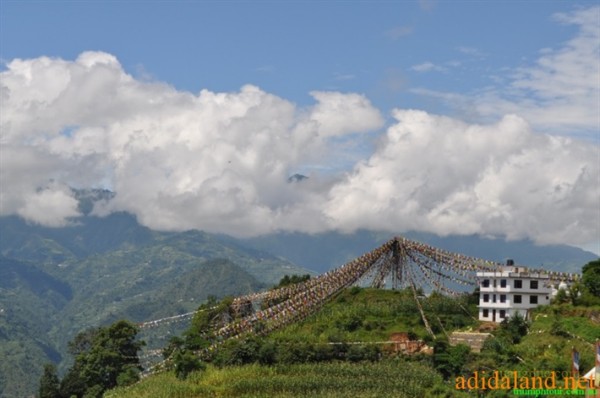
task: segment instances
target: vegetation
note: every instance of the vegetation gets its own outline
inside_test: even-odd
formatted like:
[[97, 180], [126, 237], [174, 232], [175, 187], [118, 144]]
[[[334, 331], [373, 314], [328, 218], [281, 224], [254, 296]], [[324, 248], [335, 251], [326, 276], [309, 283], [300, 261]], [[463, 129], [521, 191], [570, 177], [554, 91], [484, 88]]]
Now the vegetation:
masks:
[[278, 288], [287, 286], [304, 282], [309, 280], [312, 277], [308, 274], [304, 274], [306, 275], [286, 275], [280, 280], [278, 284], [275, 288]]
[[[205, 304], [182, 339], [173, 339], [163, 354], [172, 360], [170, 373], [156, 377], [161, 381], [154, 385], [155, 376], [131, 388], [114, 390], [114, 396], [140, 397], [149, 396], [214, 396], [233, 397], [268, 396], [285, 397], [310, 395], [318, 397], [379, 396], [419, 397], [428, 392], [432, 396], [458, 396], [449, 381], [445, 381], [429, 358], [421, 354], [410, 358], [391, 353], [389, 343], [385, 343], [393, 332], [404, 331], [414, 338], [428, 336], [411, 292], [354, 288], [345, 291], [318, 313], [299, 324], [290, 326], [267, 337], [249, 336], [245, 339], [227, 341], [214, 352], [188, 367], [193, 357], [192, 352], [206, 347], [210, 338], [208, 331], [223, 315], [234, 316], [229, 309], [230, 299]], [[435, 294], [423, 299], [423, 305], [430, 317], [439, 312], [436, 318], [438, 337], [442, 338], [444, 328], [452, 329], [457, 325], [471, 325], [476, 324], [466, 307], [471, 306], [468, 295], [451, 300]], [[462, 365], [453, 361], [463, 355], [465, 347], [451, 347], [452, 374]]]
[[39, 389], [40, 398], [67, 398], [74, 397], [97, 398], [101, 397], [104, 391], [119, 386], [130, 385], [138, 380], [141, 369], [137, 353], [144, 343], [136, 340], [137, 328], [132, 324], [126, 321], [118, 321], [108, 327], [93, 329], [80, 333], [69, 345], [70, 351], [75, 358], [74, 364], [68, 371], [60, 383], [54, 365], [49, 364], [45, 366]]
[[[77, 220], [77, 225], [67, 228], [46, 228], [28, 224], [15, 217], [0, 217], [0, 359], [0, 396], [23, 397], [37, 394], [45, 363], [55, 363], [58, 375], [64, 375], [69, 365], [68, 344], [79, 332], [93, 326], [106, 326], [122, 318], [138, 322], [194, 311], [209, 295], [239, 295], [259, 290], [277, 283], [288, 272], [304, 273], [308, 271], [266, 253], [241, 247], [234, 239], [194, 231], [179, 233], [157, 233], [138, 225], [134, 217], [124, 214], [114, 214], [105, 218], [87, 217]], [[164, 348], [168, 338], [183, 331], [182, 325], [175, 324], [163, 327], [165, 339], [152, 340], [153, 348]]]
[[56, 398], [61, 396], [60, 389], [60, 382], [57, 373], [56, 366], [52, 364], [46, 364], [44, 368], [44, 372], [42, 377], [40, 381], [39, 394], [39, 398]]
[[335, 398], [358, 397], [383, 397], [387, 396], [402, 397], [453, 397], [462, 396], [449, 385], [443, 383], [440, 376], [433, 370], [425, 365], [407, 362], [401, 359], [376, 362], [345, 363], [331, 362], [312, 364], [284, 364], [273, 366], [264, 366], [255, 364], [222, 368], [210, 367], [205, 371], [193, 374], [185, 381], [178, 380], [172, 373], [158, 375], [132, 387], [124, 389], [116, 389], [108, 393], [106, 397], [150, 398], [171, 397], [189, 398], [196, 397], [272, 397], [289, 398], [302, 396]]
[[585, 265], [582, 270], [582, 285], [583, 289], [581, 300], [582, 303], [588, 305], [600, 305], [600, 258]]
[[[27, 224], [17, 217], [0, 217], [0, 359], [0, 396], [29, 396], [38, 393], [42, 376], [50, 376], [43, 364], [51, 362], [56, 365], [56, 372], [63, 380], [70, 367], [68, 345], [80, 331], [93, 325], [106, 326], [120, 319], [129, 319], [134, 322], [159, 318], [192, 311], [211, 294], [236, 296], [277, 284], [285, 273], [305, 274], [307, 270], [257, 249], [261, 245], [196, 231], [177, 233], [159, 233], [140, 226], [132, 216], [120, 212], [104, 218], [82, 217], [70, 228], [47, 228]], [[283, 355], [277, 349], [284, 344], [301, 343], [304, 337], [317, 349], [316, 359], [331, 355], [323, 346], [335, 341], [335, 352], [357, 362], [373, 353], [363, 353], [363, 347], [343, 344], [356, 340], [374, 341], [387, 339], [392, 331], [413, 331], [416, 338], [429, 339], [410, 297], [393, 297], [407, 301], [386, 310], [384, 302], [377, 306], [377, 294], [373, 294], [372, 309], [368, 290], [361, 290], [356, 296], [342, 295], [338, 298], [347, 302], [337, 308], [326, 306], [323, 315], [317, 314], [310, 323], [292, 326], [288, 332], [282, 331], [260, 344], [258, 363], [277, 364], [280, 359], [302, 351], [301, 347]], [[457, 327], [473, 327], [474, 323], [459, 306], [441, 299], [422, 302], [438, 339]], [[581, 282], [581, 296], [569, 295], [564, 305], [576, 312], [583, 306], [600, 305], [595, 283], [584, 276]], [[194, 374], [194, 369], [201, 370], [204, 364], [191, 361], [191, 356], [173, 352], [175, 362], [180, 364], [180, 377]], [[152, 348], [164, 348], [169, 337], [183, 331], [175, 324], [161, 327], [162, 340], [152, 339]], [[581, 332], [579, 324], [565, 325], [562, 318], [552, 336], [569, 336], [568, 333]], [[323, 251], [306, 250], [296, 236], [282, 253], [289, 253], [289, 245], [296, 247], [301, 254], [318, 253], [322, 260]], [[575, 259], [587, 253], [562, 253], [548, 251], [548, 258]], [[362, 236], [351, 245], [361, 253], [374, 247]], [[338, 265], [354, 257], [347, 252], [338, 251], [332, 262]], [[346, 304], [356, 299], [368, 301], [368, 308]], [[494, 254], [474, 253], [483, 258], [497, 258]], [[461, 303], [471, 312], [472, 304], [466, 300]], [[321, 237], [317, 241], [326, 245], [332, 243]], [[444, 306], [455, 306], [457, 311], [446, 311]], [[84, 204], [89, 212], [91, 203]], [[531, 252], [531, 246], [522, 249]], [[551, 313], [546, 320], [554, 319]], [[340, 315], [331, 317], [333, 311]], [[543, 262], [536, 259], [532, 264]]]
[[[536, 308], [530, 322], [518, 316], [507, 319], [495, 329], [480, 353], [473, 352], [467, 345], [449, 345], [445, 334], [457, 329], [471, 330], [477, 327], [475, 296], [467, 294], [453, 299], [435, 294], [420, 299], [426, 315], [436, 335], [435, 339], [428, 335], [410, 291], [377, 290], [353, 287], [344, 291], [317, 313], [300, 323], [289, 326], [267, 337], [249, 336], [245, 339], [228, 341], [183, 376], [177, 369], [152, 377], [130, 388], [121, 388], [108, 392], [108, 397], [263, 397], [291, 397], [295, 396], [336, 397], [356, 396], [361, 397], [391, 396], [406, 397], [457, 397], [469, 394], [454, 388], [458, 376], [470, 377], [476, 372], [522, 372], [544, 371], [570, 372], [571, 348], [579, 350], [581, 369], [590, 369], [594, 363], [593, 343], [600, 338], [600, 328], [592, 318], [600, 313], [600, 306], [587, 304], [585, 295], [590, 293], [588, 284], [597, 280], [589, 277], [582, 284], [580, 300], [568, 300]], [[409, 332], [411, 337], [428, 341], [433, 348], [433, 355], [419, 354], [409, 356], [391, 351], [383, 344], [393, 332]], [[212, 307], [215, 312], [198, 318], [179, 343], [180, 347], [191, 347], [190, 342], [219, 318], [218, 314], [229, 313], [227, 299]], [[506, 392], [487, 390], [477, 394], [492, 397], [504, 396]]]

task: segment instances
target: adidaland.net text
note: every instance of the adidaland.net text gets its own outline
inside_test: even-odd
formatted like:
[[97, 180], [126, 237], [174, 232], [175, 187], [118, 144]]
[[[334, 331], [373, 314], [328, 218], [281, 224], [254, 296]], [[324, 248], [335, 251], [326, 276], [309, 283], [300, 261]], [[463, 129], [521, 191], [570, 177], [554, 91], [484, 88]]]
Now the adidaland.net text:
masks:
[[[455, 388], [458, 390], [508, 390], [517, 389], [521, 390], [542, 389], [550, 389], [554, 390], [559, 389], [569, 390], [580, 389], [594, 389], [594, 379], [585, 379], [579, 376], [572, 376], [570, 372], [544, 371], [532, 371], [528, 372], [518, 371], [495, 371], [491, 372], [479, 371], [475, 371], [471, 377], [460, 376], [455, 378]], [[558, 380], [562, 380], [562, 386], [558, 386]]]

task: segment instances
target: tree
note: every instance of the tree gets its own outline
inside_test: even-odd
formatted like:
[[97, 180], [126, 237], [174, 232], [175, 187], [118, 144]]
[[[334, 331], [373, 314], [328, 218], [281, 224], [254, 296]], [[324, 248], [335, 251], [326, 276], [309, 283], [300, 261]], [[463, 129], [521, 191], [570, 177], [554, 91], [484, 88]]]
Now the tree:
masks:
[[85, 393], [88, 387], [87, 386], [84, 379], [80, 376], [80, 367], [76, 362], [67, 372], [61, 381], [60, 386], [61, 397], [82, 397]]
[[88, 386], [100, 385], [107, 389], [113, 388], [117, 386], [117, 380], [119, 375], [132, 369], [136, 369], [141, 370], [137, 353], [145, 343], [136, 340], [137, 327], [129, 322], [123, 320], [118, 321], [107, 328], [101, 328], [95, 337], [91, 348], [86, 354], [82, 354], [75, 360], [81, 364], [81, 375]]
[[582, 278], [582, 282], [586, 290], [591, 294], [596, 297], [600, 297], [600, 259], [589, 262], [583, 267], [582, 271], [583, 275]]
[[459, 344], [455, 346], [451, 346], [445, 341], [439, 340], [434, 343], [433, 365], [435, 369], [442, 374], [445, 379], [449, 379], [451, 376], [459, 374], [468, 360], [470, 352], [470, 347], [463, 344]]
[[572, 305], [578, 305], [580, 301], [580, 297], [582, 292], [582, 285], [579, 281], [572, 283], [569, 288], [568, 295], [569, 300], [570, 300]]
[[60, 398], [59, 379], [57, 375], [56, 366], [53, 364], [46, 364], [44, 367], [44, 372], [40, 380], [39, 395], [40, 398]]
[[146, 343], [135, 340], [138, 330], [136, 326], [127, 321], [121, 320], [107, 327], [90, 330], [80, 333], [69, 345], [70, 351], [76, 355], [74, 363], [61, 382], [61, 396], [94, 397], [100, 397], [105, 390], [116, 387], [118, 385], [130, 384], [138, 379], [138, 374], [141, 369], [137, 352]]
[[73, 340], [68, 343], [68, 351], [73, 357], [77, 357], [79, 354], [84, 353], [90, 350], [93, 344], [93, 342], [100, 330], [100, 328], [91, 328], [79, 333]]
[[517, 344], [521, 341], [522, 337], [526, 335], [528, 331], [528, 323], [519, 313], [515, 313], [514, 315], [509, 318], [504, 320], [501, 324], [495, 336], [506, 341], [511, 344]]
[[568, 302], [569, 300], [569, 296], [566, 289], [564, 288], [560, 288], [557, 292], [556, 296], [553, 298], [553, 302], [557, 304], [563, 304]]
[[199, 370], [204, 370], [205, 366], [200, 360], [193, 352], [185, 350], [177, 350], [174, 355], [174, 366], [176, 377], [180, 379], [185, 379], [191, 372]]

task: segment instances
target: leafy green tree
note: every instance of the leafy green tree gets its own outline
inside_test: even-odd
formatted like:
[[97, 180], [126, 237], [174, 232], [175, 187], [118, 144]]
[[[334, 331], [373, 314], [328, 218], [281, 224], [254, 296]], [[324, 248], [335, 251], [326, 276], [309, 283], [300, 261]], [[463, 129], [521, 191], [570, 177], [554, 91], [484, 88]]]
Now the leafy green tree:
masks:
[[600, 259], [589, 262], [583, 267], [582, 272], [583, 273], [582, 280], [583, 285], [587, 291], [591, 294], [596, 297], [600, 297]]
[[60, 398], [60, 386], [59, 379], [57, 373], [56, 366], [52, 364], [46, 364], [44, 367], [44, 372], [40, 380], [39, 395], [40, 398]]
[[569, 296], [566, 289], [562, 288], [558, 290], [556, 295], [553, 299], [553, 303], [559, 304], [563, 304], [568, 302], [569, 300]]
[[446, 341], [438, 340], [434, 346], [433, 362], [434, 368], [440, 372], [446, 380], [453, 376], [459, 374], [469, 359], [470, 347], [463, 344], [459, 344], [455, 346], [450, 346]]
[[80, 354], [76, 360], [81, 364], [81, 375], [88, 386], [100, 385], [107, 389], [112, 388], [117, 386], [117, 379], [120, 374], [132, 368], [141, 370], [136, 352], [143, 346], [142, 342], [136, 341], [137, 330], [136, 326], [126, 321], [119, 321], [106, 328], [102, 328], [95, 337], [91, 348], [86, 354]]
[[579, 282], [573, 282], [569, 287], [568, 293], [568, 297], [572, 305], [578, 305], [580, 302], [582, 291], [582, 284]]
[[100, 328], [90, 328], [78, 334], [73, 340], [68, 343], [68, 351], [74, 358], [81, 354], [87, 352], [92, 348], [94, 340], [100, 331]]
[[516, 313], [516, 314], [509, 318], [504, 320], [501, 324], [496, 334], [496, 337], [503, 339], [512, 344], [516, 344], [520, 342], [523, 336], [527, 335], [528, 329], [528, 323], [520, 314]]
[[137, 353], [145, 342], [135, 340], [138, 330], [136, 326], [127, 321], [120, 320], [107, 327], [90, 330], [80, 333], [69, 345], [70, 351], [76, 355], [74, 364], [69, 370], [61, 382], [61, 395], [69, 397], [73, 396], [91, 398], [100, 397], [105, 390], [134, 382], [138, 379], [138, 374], [141, 369]]
[[80, 372], [81, 370], [79, 365], [76, 362], [67, 372], [61, 381], [60, 386], [61, 397], [82, 397], [88, 387], [85, 382], [85, 380], [81, 377]]
[[102, 398], [103, 394], [105, 390], [101, 385], [95, 385], [90, 388], [88, 388], [83, 396], [83, 398]]

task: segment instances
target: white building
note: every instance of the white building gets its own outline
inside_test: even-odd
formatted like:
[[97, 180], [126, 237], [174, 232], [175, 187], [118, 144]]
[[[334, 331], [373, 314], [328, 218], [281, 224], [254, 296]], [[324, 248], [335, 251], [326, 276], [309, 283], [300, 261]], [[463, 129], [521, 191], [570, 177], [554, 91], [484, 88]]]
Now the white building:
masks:
[[499, 323], [517, 313], [527, 319], [529, 315], [529, 310], [538, 306], [549, 304], [553, 291], [549, 275], [542, 272], [529, 272], [527, 268], [514, 266], [513, 260], [508, 260], [507, 265], [499, 271], [477, 271], [480, 291], [479, 304], [479, 320]]

